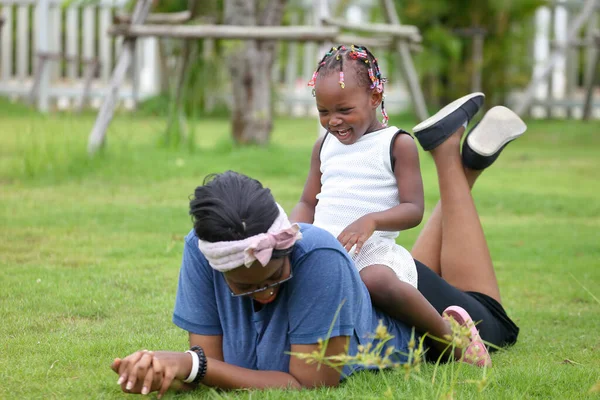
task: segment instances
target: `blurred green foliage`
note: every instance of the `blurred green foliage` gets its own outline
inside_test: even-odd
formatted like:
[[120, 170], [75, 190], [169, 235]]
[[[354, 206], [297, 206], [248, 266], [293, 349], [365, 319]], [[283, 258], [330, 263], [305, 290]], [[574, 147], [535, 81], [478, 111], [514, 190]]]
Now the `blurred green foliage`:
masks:
[[415, 58], [429, 106], [441, 105], [471, 90], [471, 79], [474, 69], [472, 54], [472, 37], [461, 36], [459, 30], [474, 28], [484, 29], [486, 33], [484, 43], [482, 66], [482, 90], [487, 94], [487, 105], [505, 103], [507, 93], [514, 88], [526, 85], [530, 78], [532, 69], [530, 51], [534, 28], [533, 17], [536, 8], [544, 4], [544, 0], [480, 0], [476, 2], [464, 0], [455, 1], [437, 0], [395, 0], [402, 23], [417, 26], [421, 31], [423, 38], [423, 51], [415, 56]]

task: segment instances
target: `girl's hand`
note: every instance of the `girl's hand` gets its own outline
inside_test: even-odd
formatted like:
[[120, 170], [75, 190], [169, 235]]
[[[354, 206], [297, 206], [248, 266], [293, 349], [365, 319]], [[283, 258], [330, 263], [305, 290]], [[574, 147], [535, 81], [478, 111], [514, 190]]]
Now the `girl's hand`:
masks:
[[376, 225], [374, 220], [369, 215], [365, 215], [348, 226], [341, 232], [337, 238], [347, 251], [350, 251], [353, 246], [356, 245], [355, 253], [358, 254], [365, 242], [369, 239], [376, 229]]
[[160, 398], [172, 385], [176, 379], [181, 381], [187, 377], [191, 368], [191, 355], [185, 353], [175, 352], [163, 352], [165, 351], [153, 352], [145, 350], [131, 354], [124, 359], [115, 359], [111, 367], [119, 376], [118, 384], [121, 385], [122, 390], [127, 393], [136, 393], [147, 394], [153, 391], [159, 391], [158, 397]]

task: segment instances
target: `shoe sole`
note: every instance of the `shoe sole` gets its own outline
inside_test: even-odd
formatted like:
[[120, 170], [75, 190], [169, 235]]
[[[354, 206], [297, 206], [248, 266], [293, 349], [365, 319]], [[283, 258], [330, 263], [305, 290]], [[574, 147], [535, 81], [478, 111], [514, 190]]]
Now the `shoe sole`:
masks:
[[465, 103], [469, 100], [481, 96], [486, 97], [482, 92], [476, 92], [462, 97], [452, 102], [444, 107], [440, 110], [434, 115], [423, 121], [417, 125], [413, 129], [413, 133], [417, 133], [432, 126], [448, 116], [457, 110]]
[[484, 116], [479, 123], [468, 136], [466, 140], [468, 145], [472, 150], [480, 155], [488, 157], [494, 155], [506, 144], [522, 135], [527, 129], [526, 124], [520, 119], [518, 115], [511, 110], [503, 106], [496, 106], [489, 110]]

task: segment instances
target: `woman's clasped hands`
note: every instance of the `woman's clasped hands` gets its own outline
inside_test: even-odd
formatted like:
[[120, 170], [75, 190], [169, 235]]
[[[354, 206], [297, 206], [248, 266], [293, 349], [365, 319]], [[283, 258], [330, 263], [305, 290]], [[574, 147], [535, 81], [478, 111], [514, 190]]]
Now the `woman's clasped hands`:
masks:
[[191, 369], [192, 360], [190, 355], [186, 353], [176, 352], [142, 350], [134, 353], [122, 359], [116, 358], [111, 365], [111, 369], [120, 376], [117, 382], [124, 392], [135, 394], [147, 394], [151, 392], [158, 391], [158, 398], [161, 398], [164, 393], [174, 384], [180, 385], [187, 376], [187, 372]]

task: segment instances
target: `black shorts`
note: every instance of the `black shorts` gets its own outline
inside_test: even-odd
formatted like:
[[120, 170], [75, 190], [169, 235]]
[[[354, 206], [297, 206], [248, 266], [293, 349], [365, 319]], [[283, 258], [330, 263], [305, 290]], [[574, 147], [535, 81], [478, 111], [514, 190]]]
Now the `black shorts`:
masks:
[[[476, 323], [481, 337], [484, 341], [499, 347], [504, 347], [514, 344], [517, 340], [519, 329], [516, 325], [508, 316], [501, 304], [489, 296], [478, 292], [464, 292], [451, 285], [421, 262], [415, 260], [418, 276], [418, 289], [440, 314], [449, 306], [456, 305], [465, 309]], [[494, 347], [490, 347], [489, 351], [494, 351]]]

